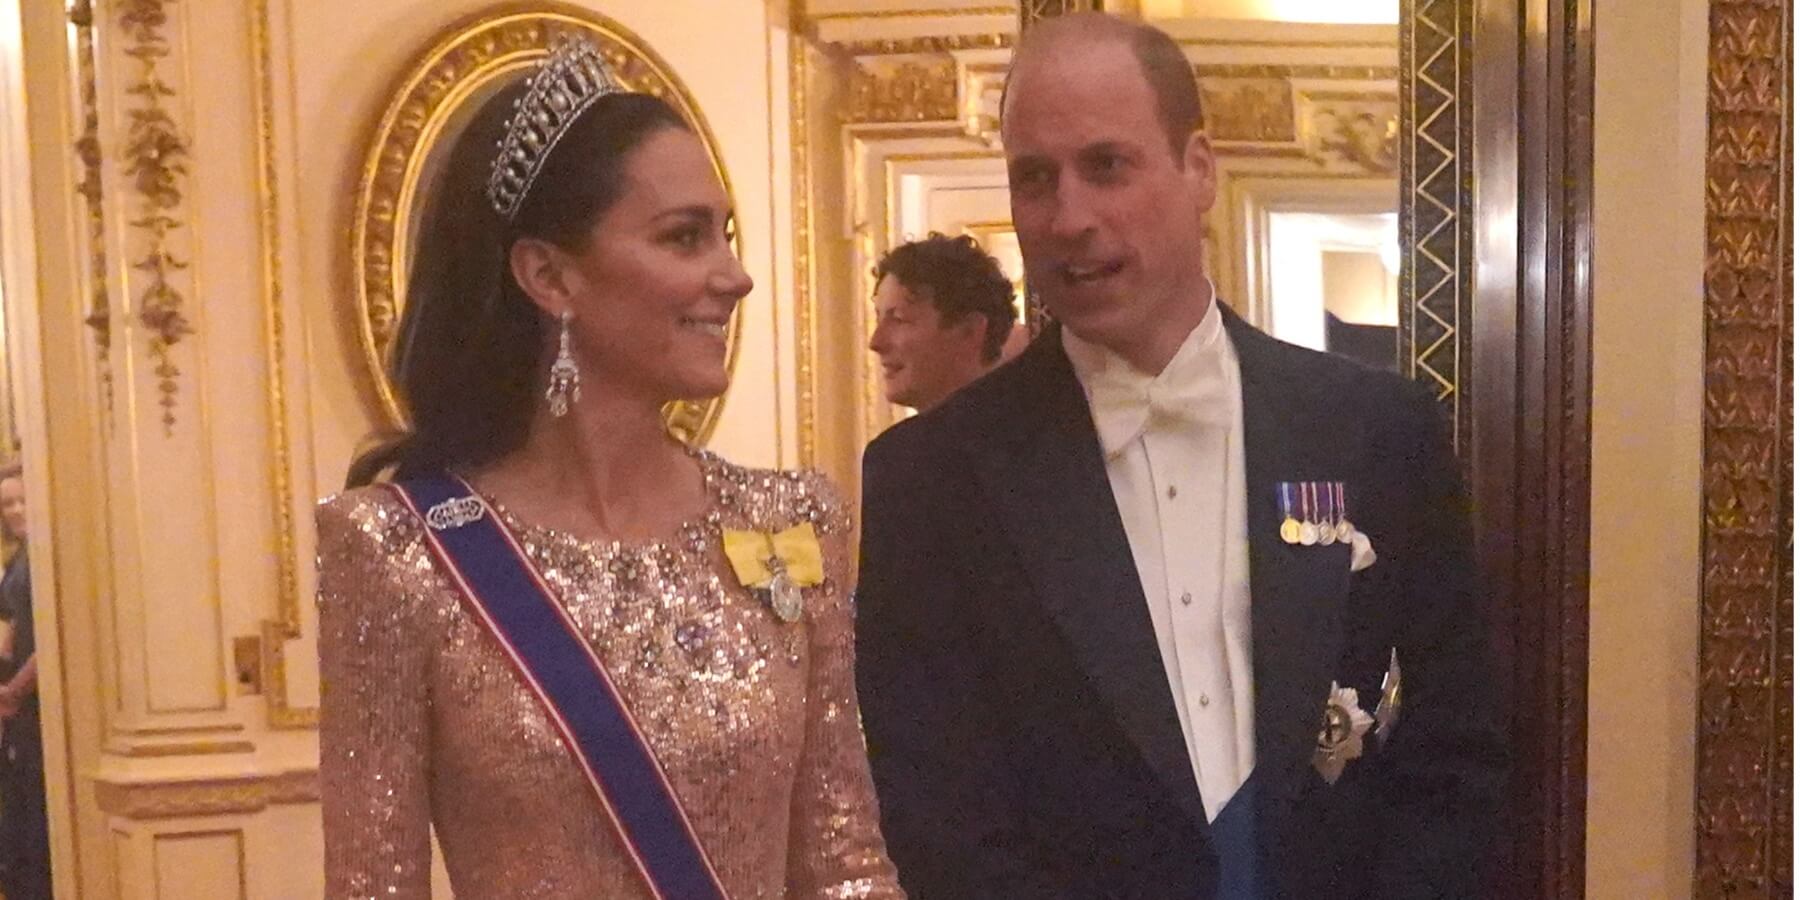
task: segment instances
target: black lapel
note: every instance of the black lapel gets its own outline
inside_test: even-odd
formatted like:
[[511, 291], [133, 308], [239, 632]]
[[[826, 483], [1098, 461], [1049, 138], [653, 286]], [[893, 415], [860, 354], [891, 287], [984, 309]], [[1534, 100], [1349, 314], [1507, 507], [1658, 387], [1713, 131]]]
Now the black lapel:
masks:
[[1059, 331], [1053, 325], [1020, 358], [1015, 396], [1007, 398], [1003, 438], [978, 456], [980, 477], [1045, 609], [1055, 619], [1092, 685], [1175, 799], [1198, 824], [1207, 820], [1128, 539], [1119, 516], [1084, 393], [1062, 349]]
[[1349, 580], [1349, 549], [1342, 545], [1311, 547], [1285, 544], [1279, 536], [1278, 482], [1344, 480], [1342, 456], [1354, 443], [1330, 415], [1329, 402], [1307, 379], [1319, 369], [1305, 352], [1283, 345], [1253, 328], [1221, 305], [1240, 364], [1242, 382], [1252, 615], [1252, 648], [1256, 704], [1255, 732], [1257, 764], [1265, 801], [1279, 798], [1300, 783], [1289, 778], [1310, 759], [1342, 642], [1344, 606]]

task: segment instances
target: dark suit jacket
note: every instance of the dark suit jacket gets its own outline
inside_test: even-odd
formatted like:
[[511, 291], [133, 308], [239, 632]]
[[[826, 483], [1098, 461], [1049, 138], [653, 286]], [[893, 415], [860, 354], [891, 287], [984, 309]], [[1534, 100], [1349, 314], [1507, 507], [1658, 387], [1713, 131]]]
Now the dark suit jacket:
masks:
[[[865, 456], [857, 679], [888, 845], [909, 893], [922, 898], [1206, 898], [1214, 895], [1218, 864], [1148, 611], [1085, 399], [1053, 327], [1017, 359], [926, 415], [898, 424], [870, 445]], [[1435, 402], [1407, 381], [1264, 336], [1226, 310], [1226, 325], [1241, 362], [1252, 605], [1258, 848], [1265, 895], [1300, 899], [1477, 897], [1477, 873], [1497, 811], [1505, 761], [1460, 472]], [[1386, 747], [1352, 763], [1333, 786], [1310, 765], [1331, 681], [1356, 688], [1372, 707], [1393, 648], [1398, 650], [1405, 692], [1403, 717]], [[1343, 481], [1350, 518], [1371, 540], [1379, 562], [1353, 575], [1348, 546], [1289, 546], [1279, 538], [1278, 482]]]

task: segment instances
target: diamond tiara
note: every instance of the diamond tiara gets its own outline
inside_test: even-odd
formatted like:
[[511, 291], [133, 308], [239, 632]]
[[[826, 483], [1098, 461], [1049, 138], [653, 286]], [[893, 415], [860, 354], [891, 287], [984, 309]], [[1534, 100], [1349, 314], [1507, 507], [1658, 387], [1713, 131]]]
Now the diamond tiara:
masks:
[[599, 50], [590, 41], [568, 36], [560, 40], [527, 83], [525, 94], [514, 102], [514, 114], [500, 143], [486, 190], [493, 208], [508, 222], [512, 221], [550, 152], [580, 115], [601, 97], [629, 90], [611, 72]]

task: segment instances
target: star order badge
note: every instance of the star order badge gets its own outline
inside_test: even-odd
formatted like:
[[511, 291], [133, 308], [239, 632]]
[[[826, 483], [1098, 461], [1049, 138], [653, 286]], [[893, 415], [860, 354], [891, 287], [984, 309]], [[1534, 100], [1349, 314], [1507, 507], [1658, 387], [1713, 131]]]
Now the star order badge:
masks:
[[1321, 729], [1313, 757], [1313, 766], [1328, 784], [1335, 784], [1350, 761], [1360, 757], [1364, 751], [1364, 737], [1375, 720], [1361, 707], [1357, 691], [1353, 688], [1342, 688], [1334, 681], [1331, 685]]

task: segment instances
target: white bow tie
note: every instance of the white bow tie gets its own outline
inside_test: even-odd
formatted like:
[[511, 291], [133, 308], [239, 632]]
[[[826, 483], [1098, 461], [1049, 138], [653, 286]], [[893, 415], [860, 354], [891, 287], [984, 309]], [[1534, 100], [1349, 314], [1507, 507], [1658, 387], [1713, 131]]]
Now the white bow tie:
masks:
[[1209, 371], [1185, 378], [1153, 378], [1115, 366], [1095, 374], [1088, 385], [1090, 406], [1104, 453], [1109, 459], [1149, 429], [1180, 422], [1228, 429], [1232, 426], [1230, 398], [1225, 376], [1213, 359], [1207, 359], [1202, 366]]

